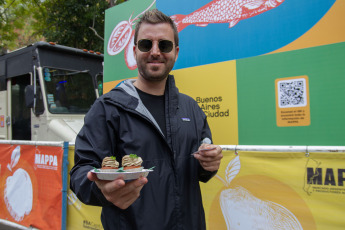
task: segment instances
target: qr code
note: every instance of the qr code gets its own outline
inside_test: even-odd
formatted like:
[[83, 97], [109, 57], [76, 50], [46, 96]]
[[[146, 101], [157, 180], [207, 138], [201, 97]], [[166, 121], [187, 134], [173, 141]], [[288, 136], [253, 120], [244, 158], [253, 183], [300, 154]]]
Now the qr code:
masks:
[[294, 79], [278, 81], [278, 103], [280, 108], [298, 107], [302, 107], [307, 105], [306, 90], [306, 82], [304, 78], [299, 78], [301, 79]]

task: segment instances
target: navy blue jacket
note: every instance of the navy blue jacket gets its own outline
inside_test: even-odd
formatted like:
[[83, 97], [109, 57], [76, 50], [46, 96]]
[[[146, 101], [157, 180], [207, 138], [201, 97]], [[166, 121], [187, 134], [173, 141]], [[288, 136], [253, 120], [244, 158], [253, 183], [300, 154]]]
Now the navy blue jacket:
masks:
[[[133, 84], [134, 80], [126, 80], [108, 93], [97, 99], [85, 118], [85, 124], [76, 138], [75, 149], [75, 164], [70, 173], [71, 188], [82, 202], [91, 205], [102, 206], [102, 224], [105, 229], [132, 230], [164, 230], [184, 229], [189, 230], [205, 229], [205, 219], [199, 181], [206, 182], [216, 173], [203, 170], [198, 161], [190, 154], [197, 150], [202, 141], [211, 143], [211, 133], [206, 120], [206, 116], [194, 99], [186, 95], [179, 93], [175, 85], [174, 78], [170, 75], [167, 82], [165, 97], [165, 107], [167, 135], [166, 138], [152, 116], [142, 103]], [[102, 160], [106, 156], [115, 156], [119, 161], [125, 154], [138, 154], [143, 160], [143, 165], [146, 169], [155, 166], [154, 171], [148, 175], [148, 182], [141, 191], [140, 197], [129, 207], [125, 210], [121, 210], [106, 200], [94, 182], [89, 181], [86, 176], [87, 172], [95, 167], [100, 169]]]

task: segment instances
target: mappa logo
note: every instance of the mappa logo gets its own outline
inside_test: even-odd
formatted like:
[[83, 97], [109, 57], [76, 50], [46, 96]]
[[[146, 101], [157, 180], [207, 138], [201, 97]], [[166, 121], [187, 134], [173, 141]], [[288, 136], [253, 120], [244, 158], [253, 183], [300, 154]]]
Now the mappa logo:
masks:
[[307, 184], [321, 185], [344, 186], [345, 176], [345, 169], [338, 169], [328, 168], [324, 169], [320, 168], [314, 168], [308, 167], [307, 170]]
[[57, 156], [55, 155], [39, 154], [35, 154], [35, 164], [38, 168], [51, 169], [57, 170], [58, 164]]
[[98, 230], [102, 229], [101, 226], [101, 224], [94, 223], [91, 221], [87, 220], [83, 220], [83, 227], [89, 229]]

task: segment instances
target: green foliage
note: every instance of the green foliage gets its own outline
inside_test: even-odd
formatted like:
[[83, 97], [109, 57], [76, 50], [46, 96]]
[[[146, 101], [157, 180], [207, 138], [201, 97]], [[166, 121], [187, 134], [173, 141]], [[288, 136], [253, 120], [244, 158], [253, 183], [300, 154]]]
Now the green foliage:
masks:
[[3, 50], [13, 50], [41, 40], [51, 41], [59, 44], [77, 48], [85, 49], [103, 52], [104, 26], [105, 11], [108, 7], [120, 4], [127, 0], [113, 0], [109, 1], [105, 0], [0, 0], [0, 55]]
[[42, 22], [47, 29], [42, 32], [47, 41], [51, 41], [56, 42], [62, 45], [103, 52], [104, 22], [104, 14], [109, 5], [108, 1], [102, 0], [46, 0], [43, 4], [45, 8], [45, 12], [42, 16]]
[[40, 1], [36, 0], [0, 0], [0, 50], [14, 49], [31, 43], [38, 40], [42, 39], [42, 36], [35, 32], [33, 27], [31, 26], [34, 22], [35, 15], [40, 14], [42, 9], [40, 5]]

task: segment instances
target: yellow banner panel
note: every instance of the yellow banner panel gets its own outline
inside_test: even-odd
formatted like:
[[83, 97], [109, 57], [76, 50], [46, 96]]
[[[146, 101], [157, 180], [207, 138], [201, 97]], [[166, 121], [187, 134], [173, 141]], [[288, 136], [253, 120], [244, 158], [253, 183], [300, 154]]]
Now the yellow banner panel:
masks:
[[[100, 218], [101, 214], [101, 207], [91, 206], [83, 204], [70, 189], [68, 186], [67, 195], [68, 200], [67, 211], [67, 224], [66, 228], [72, 230], [82, 230], [86, 229], [99, 230], [103, 230], [103, 226], [102, 226]], [[69, 151], [68, 156], [69, 166], [68, 171], [69, 173], [74, 164], [74, 150], [75, 150], [74, 146], [69, 146]], [[68, 174], [68, 185], [70, 178]]]
[[171, 73], [175, 76], [177, 86], [180, 92], [187, 94], [195, 99], [206, 114], [213, 136], [213, 141], [216, 143], [238, 144], [238, 123], [237, 100], [236, 62], [233, 61], [219, 63], [184, 69], [176, 70]]
[[256, 152], [240, 152], [236, 155], [232, 152], [224, 152], [224, 157], [219, 171], [215, 178], [202, 186], [203, 197], [207, 221], [207, 229], [295, 229], [319, 229], [343, 229], [345, 225], [344, 213], [345, 189], [344, 185], [345, 181], [345, 153], [311, 153], [307, 155], [303, 153], [278, 153]]

